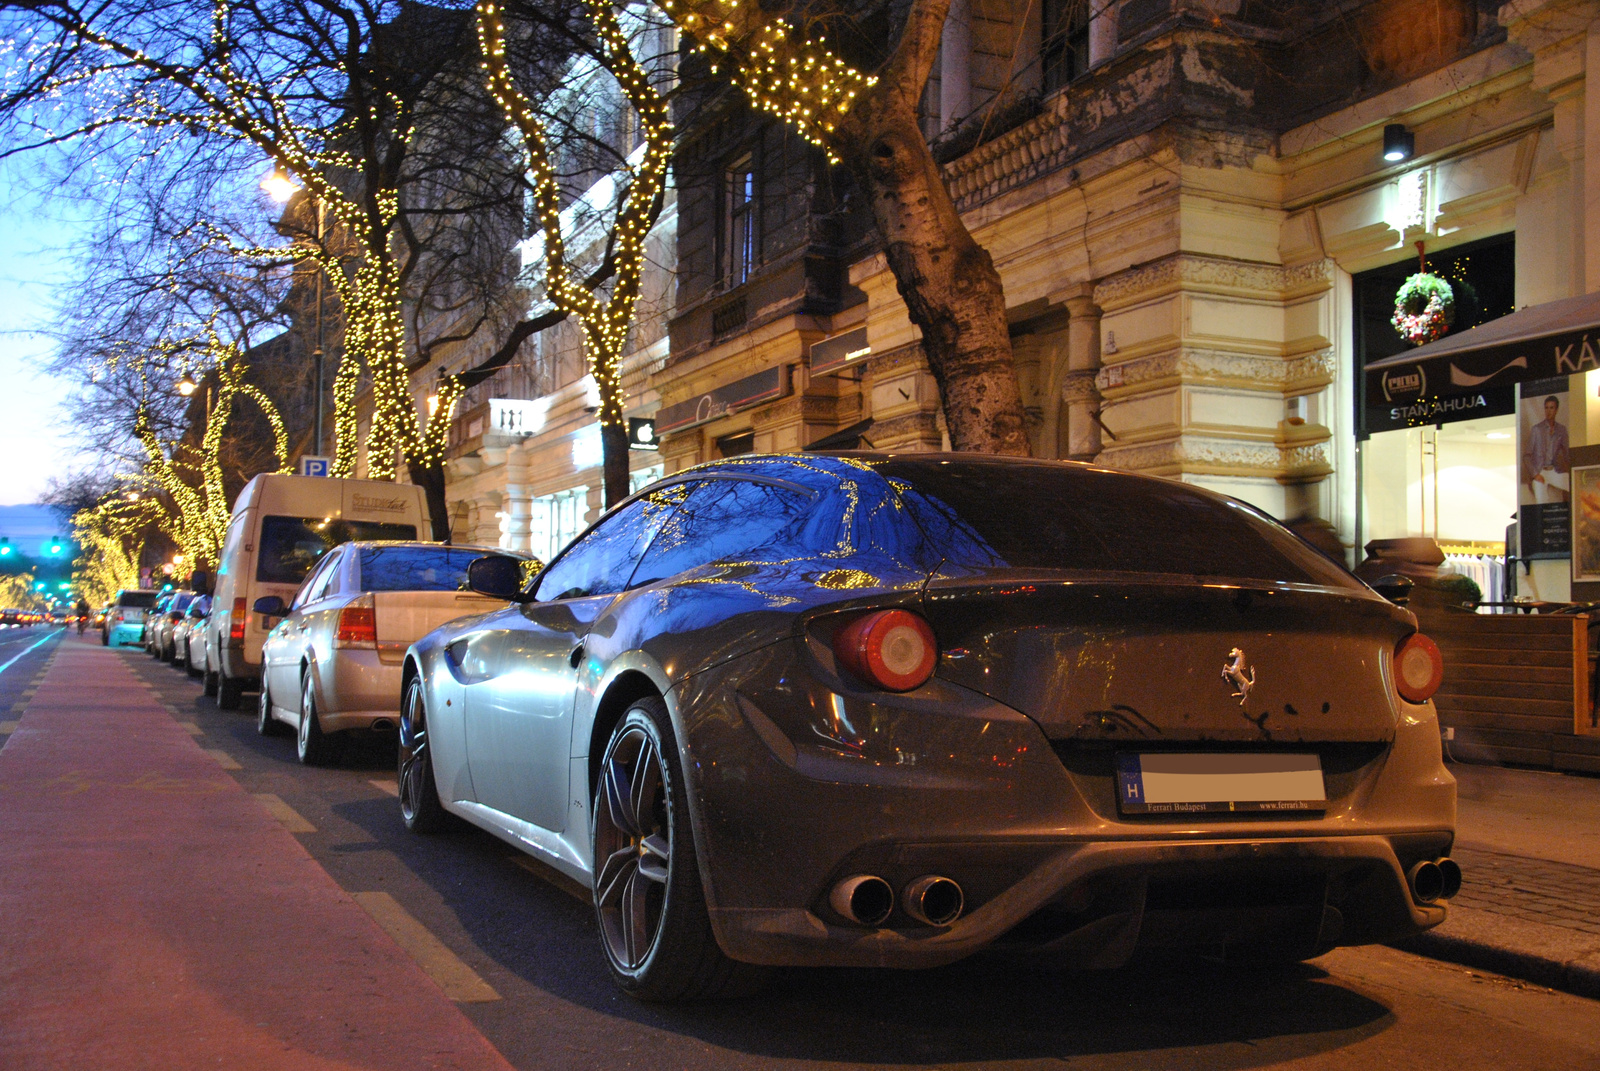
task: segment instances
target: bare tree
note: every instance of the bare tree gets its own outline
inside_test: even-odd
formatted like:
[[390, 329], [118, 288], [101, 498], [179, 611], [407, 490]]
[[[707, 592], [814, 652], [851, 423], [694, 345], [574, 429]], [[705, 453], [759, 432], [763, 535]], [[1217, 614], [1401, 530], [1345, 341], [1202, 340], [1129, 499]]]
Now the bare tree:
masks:
[[[337, 473], [352, 474], [363, 448], [369, 476], [392, 478], [400, 462], [427, 493], [436, 537], [449, 538], [442, 460], [452, 409], [462, 390], [508, 364], [525, 338], [565, 315], [520, 318], [506, 291], [516, 274], [506, 239], [520, 235], [527, 185], [518, 154], [507, 150], [500, 110], [483, 89], [468, 11], [459, 7], [396, 3], [191, 2], [187, 0], [115, 0], [93, 6], [47, 2], [0, 14], [0, 23], [22, 56], [0, 105], [9, 152], [88, 144], [75, 158], [161, 160], [217, 179], [260, 173], [268, 161], [302, 191], [279, 224], [290, 244], [265, 240], [257, 228], [201, 212], [193, 234], [246, 263], [303, 265], [329, 286], [338, 309], [343, 354], [334, 381]], [[436, 383], [434, 413], [419, 412], [408, 373], [409, 355], [481, 335], [491, 338], [489, 359]], [[560, 57], [577, 35], [551, 32], [565, 23], [557, 2], [527, 33], [550, 38], [526, 54]], [[372, 421], [364, 442], [359, 441], [358, 395], [371, 398]], [[539, 84], [538, 73], [518, 72], [528, 83]]]
[[921, 329], [924, 351], [942, 394], [952, 444], [956, 449], [1028, 455], [1023, 406], [1013, 364], [1002, 282], [989, 254], [974, 240], [956, 210], [919, 121], [919, 106], [938, 52], [950, 0], [911, 0], [905, 5], [890, 5], [896, 32], [880, 46], [856, 39], [857, 60], [847, 62], [829, 27], [850, 22], [845, 4], [810, 4], [777, 14], [767, 5], [726, 0], [661, 0], [662, 6], [707, 57], [712, 71], [739, 85], [760, 109], [776, 116], [844, 164], [864, 191], [910, 320]]

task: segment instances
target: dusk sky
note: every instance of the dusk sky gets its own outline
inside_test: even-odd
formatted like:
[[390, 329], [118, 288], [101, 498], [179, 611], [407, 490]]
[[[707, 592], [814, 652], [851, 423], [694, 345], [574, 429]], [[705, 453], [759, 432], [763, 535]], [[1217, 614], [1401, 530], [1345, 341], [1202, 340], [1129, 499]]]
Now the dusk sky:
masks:
[[63, 217], [60, 204], [42, 204], [6, 171], [0, 169], [0, 187], [8, 191], [0, 210], [0, 458], [0, 504], [36, 503], [51, 476], [64, 476], [78, 464], [78, 451], [83, 444], [73, 430], [70, 416], [60, 404], [68, 389], [41, 371], [51, 352], [51, 342], [39, 329], [47, 326], [64, 280], [66, 259], [74, 255], [75, 229], [71, 220]]

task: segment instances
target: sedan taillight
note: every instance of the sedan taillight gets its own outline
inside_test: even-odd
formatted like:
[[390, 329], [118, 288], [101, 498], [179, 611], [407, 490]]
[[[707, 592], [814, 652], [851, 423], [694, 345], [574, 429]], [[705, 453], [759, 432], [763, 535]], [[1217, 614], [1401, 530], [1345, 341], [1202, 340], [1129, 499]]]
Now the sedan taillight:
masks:
[[1412, 703], [1424, 703], [1432, 697], [1441, 685], [1444, 671], [1442, 656], [1436, 644], [1422, 633], [1415, 633], [1402, 642], [1396, 653], [1394, 663], [1397, 690], [1403, 698]]
[[363, 647], [369, 648], [375, 647], [377, 643], [374, 608], [370, 605], [352, 603], [341, 610], [336, 627], [335, 648]]
[[247, 612], [247, 600], [242, 597], [236, 597], [233, 602], [230, 624], [229, 637], [230, 643], [242, 645], [245, 635]]
[[937, 663], [937, 641], [930, 624], [916, 613], [896, 609], [870, 613], [850, 623], [834, 635], [833, 650], [841, 664], [853, 674], [866, 682], [891, 691], [908, 691], [919, 687], [930, 678]]

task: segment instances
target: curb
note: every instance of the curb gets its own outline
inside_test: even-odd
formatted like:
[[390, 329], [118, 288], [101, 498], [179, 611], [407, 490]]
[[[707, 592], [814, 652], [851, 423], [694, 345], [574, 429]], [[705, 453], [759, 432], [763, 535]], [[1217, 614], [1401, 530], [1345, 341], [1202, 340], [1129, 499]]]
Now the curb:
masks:
[[1392, 947], [1426, 957], [1501, 974], [1585, 998], [1600, 999], [1600, 970], [1502, 946], [1433, 932], [1428, 932], [1393, 943]]

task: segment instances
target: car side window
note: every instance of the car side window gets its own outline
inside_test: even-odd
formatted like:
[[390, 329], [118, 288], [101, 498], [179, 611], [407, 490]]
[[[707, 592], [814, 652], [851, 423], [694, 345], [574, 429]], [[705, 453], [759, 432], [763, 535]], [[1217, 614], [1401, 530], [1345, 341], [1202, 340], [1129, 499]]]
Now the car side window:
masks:
[[611, 594], [624, 590], [646, 548], [687, 495], [686, 486], [678, 483], [641, 496], [588, 532], [561, 554], [541, 576], [534, 596], [539, 601]]
[[630, 586], [637, 587], [715, 562], [770, 560], [775, 553], [791, 553], [802, 529], [815, 507], [815, 498], [798, 490], [749, 480], [717, 479], [704, 481], [687, 499], [646, 552]]
[[324, 559], [312, 573], [295, 597], [292, 608], [298, 609], [322, 598], [328, 586], [329, 581], [336, 573], [342, 554], [335, 552]]

